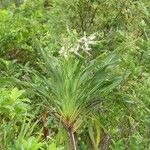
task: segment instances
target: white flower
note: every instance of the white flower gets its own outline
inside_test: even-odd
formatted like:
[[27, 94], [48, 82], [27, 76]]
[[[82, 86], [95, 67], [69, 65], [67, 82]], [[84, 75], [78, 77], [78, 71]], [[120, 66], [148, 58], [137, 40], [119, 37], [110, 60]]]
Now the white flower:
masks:
[[68, 45], [66, 44], [67, 46], [66, 47], [64, 46], [63, 45], [59, 52], [59, 54], [65, 57], [65, 59], [69, 57], [68, 56], [71, 54], [69, 53], [74, 53], [74, 54], [79, 56], [82, 57], [79, 52], [82, 50], [83, 51], [89, 55], [90, 55], [90, 53], [92, 50], [91, 45], [93, 45], [97, 43], [97, 41], [95, 41], [96, 37], [96, 36], [97, 35], [93, 34], [87, 37], [85, 33], [84, 36], [76, 41], [78, 42], [73, 45], [71, 44], [67, 41]]
[[68, 56], [68, 53], [65, 47], [64, 46], [60, 49], [59, 54], [65, 58], [65, 60]]

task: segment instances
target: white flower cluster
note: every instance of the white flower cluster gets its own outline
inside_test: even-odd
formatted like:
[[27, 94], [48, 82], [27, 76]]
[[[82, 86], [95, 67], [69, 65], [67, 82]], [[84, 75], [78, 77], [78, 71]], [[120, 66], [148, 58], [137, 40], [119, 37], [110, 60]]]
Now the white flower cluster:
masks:
[[74, 53], [76, 55], [81, 56], [80, 53], [81, 49], [82, 50], [89, 55], [90, 55], [90, 53], [92, 49], [91, 50], [91, 45], [93, 45], [97, 43], [97, 41], [95, 41], [96, 37], [96, 36], [97, 35], [93, 34], [87, 37], [85, 33], [85, 35], [83, 37], [78, 40], [77, 39], [77, 43], [73, 45], [65, 47], [66, 46], [62, 46], [62, 47], [59, 52], [60, 55], [66, 58], [69, 58], [67, 57], [71, 54], [69, 53]]

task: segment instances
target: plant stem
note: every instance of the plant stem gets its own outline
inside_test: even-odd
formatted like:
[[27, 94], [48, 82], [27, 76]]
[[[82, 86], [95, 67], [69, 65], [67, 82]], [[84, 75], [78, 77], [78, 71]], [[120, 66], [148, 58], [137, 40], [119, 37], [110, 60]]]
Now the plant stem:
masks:
[[68, 130], [69, 140], [69, 150], [77, 150], [75, 138], [73, 131], [70, 129]]
[[47, 140], [48, 133], [48, 129], [46, 128], [46, 124], [47, 120], [46, 122], [47, 116], [47, 112], [46, 109], [43, 113], [42, 118], [43, 127], [43, 131], [44, 139]]

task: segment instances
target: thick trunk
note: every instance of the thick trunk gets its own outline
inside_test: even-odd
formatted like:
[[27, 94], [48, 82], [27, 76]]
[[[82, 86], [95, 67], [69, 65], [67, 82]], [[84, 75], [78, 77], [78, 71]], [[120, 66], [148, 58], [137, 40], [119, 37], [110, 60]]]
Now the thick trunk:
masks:
[[69, 139], [69, 150], [77, 150], [75, 138], [73, 131], [69, 129], [68, 131]]

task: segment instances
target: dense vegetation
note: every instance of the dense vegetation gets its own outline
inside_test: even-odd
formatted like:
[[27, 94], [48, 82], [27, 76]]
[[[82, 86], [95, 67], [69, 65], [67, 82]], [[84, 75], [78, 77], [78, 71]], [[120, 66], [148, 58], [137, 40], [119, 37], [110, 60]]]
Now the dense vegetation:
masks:
[[0, 150], [150, 150], [150, 18], [150, 0], [47, 0], [1, 0], [0, 3]]

